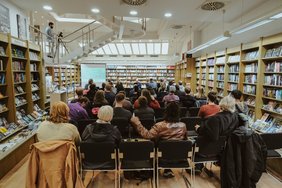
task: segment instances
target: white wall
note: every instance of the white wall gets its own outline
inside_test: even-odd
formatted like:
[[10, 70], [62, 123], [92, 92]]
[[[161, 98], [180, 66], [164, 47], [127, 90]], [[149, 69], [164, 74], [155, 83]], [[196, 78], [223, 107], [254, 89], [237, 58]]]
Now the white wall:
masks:
[[1, 4], [9, 9], [10, 21], [10, 25], [11, 35], [15, 37], [18, 37], [17, 23], [17, 19], [16, 15], [19, 14], [21, 16], [25, 17], [27, 20], [27, 26], [26, 24], [27, 30], [27, 39], [29, 39], [29, 29], [28, 27], [30, 22], [28, 17], [28, 13], [10, 2], [9, 2], [6, 0], [1, 0], [0, 4]]

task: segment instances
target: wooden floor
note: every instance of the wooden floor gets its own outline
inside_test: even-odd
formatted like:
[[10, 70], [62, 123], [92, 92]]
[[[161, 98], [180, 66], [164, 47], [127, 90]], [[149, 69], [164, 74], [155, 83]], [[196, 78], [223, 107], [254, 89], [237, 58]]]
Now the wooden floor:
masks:
[[[0, 181], [0, 188], [24, 188], [25, 182], [27, 162], [27, 156], [13, 169], [4, 177]], [[88, 172], [86, 175], [84, 182], [85, 185], [88, 185], [87, 188], [96, 187], [103, 188], [114, 187], [114, 174], [109, 172], [107, 173], [95, 173], [94, 177], [94, 181], [91, 181], [92, 173]], [[160, 188], [186, 188], [185, 183], [179, 171], [175, 171], [175, 177], [173, 178], [167, 179], [160, 177]], [[195, 188], [220, 188], [220, 183], [218, 179], [214, 178], [209, 178], [204, 172], [200, 176], [196, 176]], [[257, 185], [257, 188], [282, 188], [282, 183], [275, 179], [271, 176], [266, 173], [265, 172]], [[123, 180], [122, 187], [125, 188], [131, 188], [135, 187], [142, 188], [147, 188], [151, 185], [149, 181], [142, 182], [138, 187], [137, 185], [138, 181], [131, 181]], [[215, 172], [216, 176], [219, 176], [219, 169], [215, 167], [212, 172]], [[189, 175], [185, 172], [184, 174], [188, 177]]]

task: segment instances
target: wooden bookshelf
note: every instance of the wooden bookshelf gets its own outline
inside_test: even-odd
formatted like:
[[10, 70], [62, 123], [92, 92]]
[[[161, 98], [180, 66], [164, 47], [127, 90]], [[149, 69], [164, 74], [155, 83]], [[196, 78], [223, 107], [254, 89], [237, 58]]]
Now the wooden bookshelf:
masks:
[[206, 63], [207, 71], [207, 92], [211, 91], [215, 91], [215, 53], [212, 53], [207, 56], [207, 65]]
[[235, 89], [240, 89], [239, 85], [240, 77], [239, 72], [240, 74], [240, 68], [242, 69], [240, 65], [241, 57], [241, 47], [237, 47], [235, 48], [227, 49], [227, 56], [226, 54], [227, 62], [227, 68], [225, 69], [227, 73], [228, 77], [227, 78], [227, 93]]

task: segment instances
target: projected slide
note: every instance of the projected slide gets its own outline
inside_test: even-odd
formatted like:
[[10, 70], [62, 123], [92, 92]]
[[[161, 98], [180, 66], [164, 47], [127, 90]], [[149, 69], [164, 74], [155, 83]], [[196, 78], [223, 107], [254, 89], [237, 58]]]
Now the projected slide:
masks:
[[96, 84], [97, 86], [101, 87], [101, 84], [106, 81], [106, 64], [81, 64], [81, 73], [82, 87], [84, 87], [86, 83], [87, 84], [89, 79], [92, 78]]

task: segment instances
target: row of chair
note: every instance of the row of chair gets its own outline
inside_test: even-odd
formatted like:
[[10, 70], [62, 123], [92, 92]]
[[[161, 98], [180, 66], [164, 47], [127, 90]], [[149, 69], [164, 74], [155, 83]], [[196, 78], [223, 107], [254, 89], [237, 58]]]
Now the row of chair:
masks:
[[[112, 125], [117, 126], [123, 138], [129, 138], [138, 137], [138, 133], [134, 130], [128, 121], [128, 119], [122, 118], [113, 118], [111, 122]], [[196, 124], [201, 125], [202, 119], [199, 117], [183, 117], [185, 118], [181, 118], [180, 121], [186, 124], [187, 132], [188, 130], [188, 135], [193, 136], [197, 135], [194, 130], [194, 127]], [[88, 124], [91, 124], [96, 122], [96, 119], [88, 119], [86, 120], [79, 120], [77, 123], [77, 127], [80, 134], [81, 136], [85, 128]], [[142, 124], [146, 129], [150, 130], [155, 124], [156, 123], [164, 120], [161, 118], [157, 119], [142, 119], [140, 120]]]
[[[146, 170], [153, 171], [151, 181], [153, 187], [159, 187], [159, 169], [182, 169], [182, 176], [188, 186], [192, 187], [195, 182], [195, 172], [194, 168], [195, 164], [200, 163], [214, 162], [218, 161], [218, 155], [222, 150], [225, 145], [225, 137], [221, 137], [218, 141], [212, 142], [208, 141], [203, 137], [198, 137], [193, 140], [162, 140], [156, 145], [152, 141], [140, 139], [132, 139], [134, 140], [125, 139], [120, 143], [117, 149], [113, 143], [92, 143], [82, 142], [80, 146], [81, 160], [81, 167], [82, 177], [84, 177], [84, 171], [114, 171], [115, 175], [115, 187], [121, 186], [121, 171], [141, 171]], [[184, 168], [190, 170], [190, 182], [183, 173]], [[118, 185], [116, 184], [118, 179]]]

